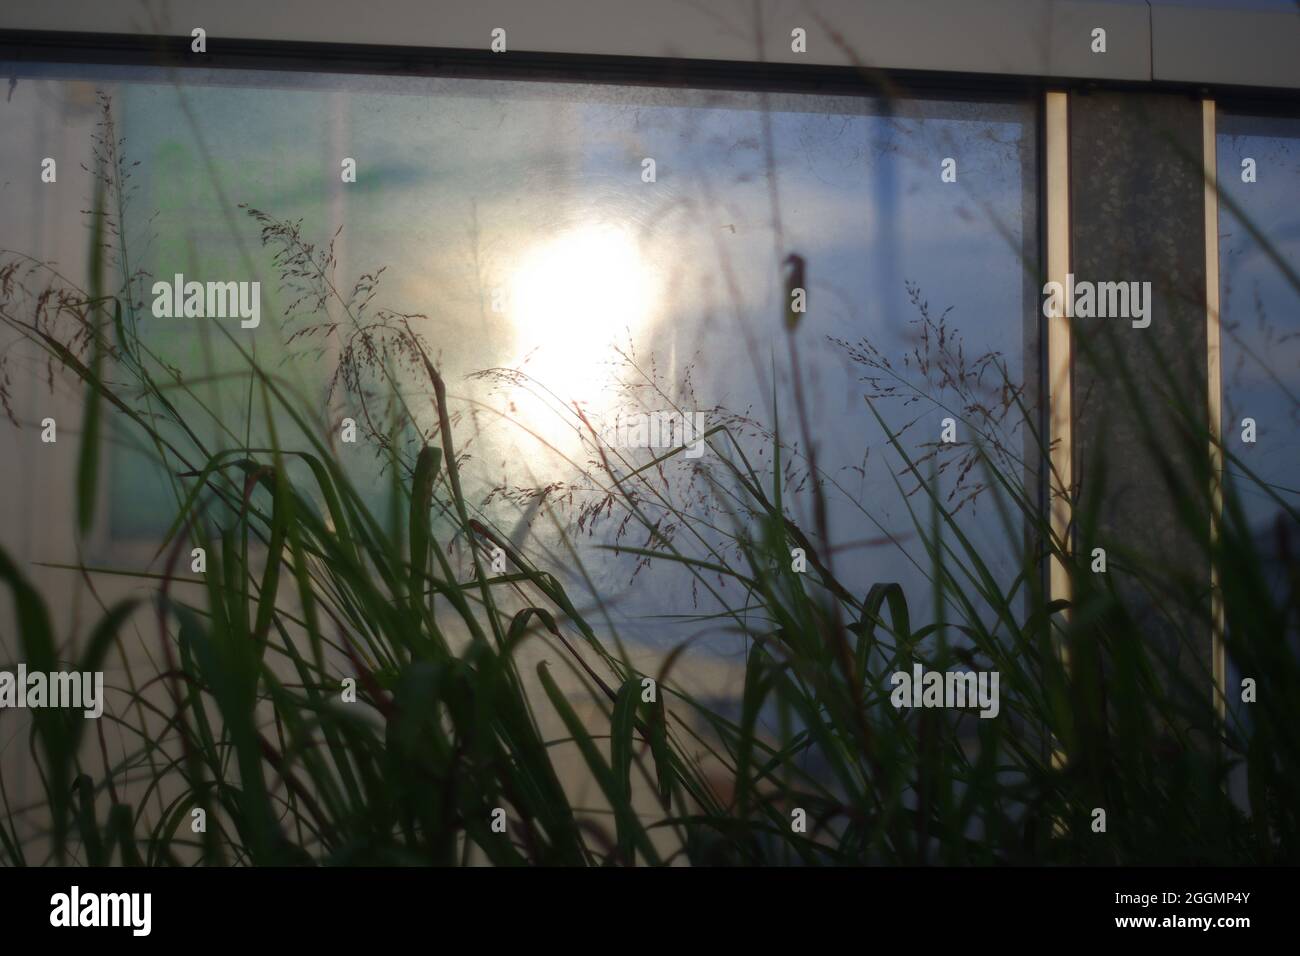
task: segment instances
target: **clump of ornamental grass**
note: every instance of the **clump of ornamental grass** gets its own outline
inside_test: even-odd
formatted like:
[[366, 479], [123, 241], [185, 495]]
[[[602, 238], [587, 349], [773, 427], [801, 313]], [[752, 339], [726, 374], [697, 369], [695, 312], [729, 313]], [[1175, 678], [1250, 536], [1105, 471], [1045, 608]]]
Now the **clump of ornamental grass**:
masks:
[[[825, 496], [834, 481], [813, 460], [819, 436], [805, 413], [790, 439], [775, 385], [770, 408], [733, 414], [715, 406], [702, 460], [671, 447], [647, 465], [611, 448], [581, 408], [557, 407], [584, 441], [576, 472], [536, 486], [498, 484], [479, 501], [466, 494], [465, 422], [451, 403], [423, 317], [374, 306], [382, 269], [340, 285], [332, 249], [262, 210], [247, 210], [290, 303], [282, 318], [289, 344], [336, 360], [326, 404], [346, 402], [380, 460], [390, 495], [382, 508], [331, 445], [337, 422], [278, 367], [268, 367], [227, 334], [258, 430], [209, 441], [193, 416], [217, 417], [196, 388], [139, 335], [141, 273], [130, 265], [122, 228], [127, 165], [105, 101], [97, 179], [88, 288], [23, 255], [0, 263], [0, 321], [45, 354], [49, 378], [68, 374], [86, 393], [76, 501], [82, 534], [91, 526], [99, 482], [98, 435], [111, 409], [168, 472], [177, 507], [151, 570], [69, 568], [69, 574], [128, 573], [149, 586], [146, 595], [106, 607], [88, 633], [59, 636], [26, 573], [0, 554], [0, 575], [15, 599], [20, 653], [31, 667], [95, 669], [114, 656], [130, 666], [111, 720], [119, 746], [58, 711], [38, 712], [29, 737], [45, 796], [38, 808], [16, 808], [1, 789], [0, 851], [9, 863], [235, 864], [362, 863], [734, 864], [1267, 862], [1296, 859], [1300, 748], [1287, 702], [1297, 700], [1295, 555], [1285, 526], [1270, 556], [1242, 516], [1236, 483], [1225, 488], [1223, 516], [1211, 533], [1211, 438], [1196, 400], [1161, 382], [1175, 431], [1133, 406], [1148, 439], [1171, 456], [1158, 477], [1219, 579], [1228, 657], [1260, 683], [1251, 722], [1219, 717], [1209, 674], [1144, 638], [1154, 618], [1194, 642], [1188, 627], [1214, 627], [1212, 596], [1187, 574], [1128, 561], [1124, 541], [1105, 541], [1113, 564], [1143, 597], [1096, 573], [1052, 525], [1044, 484], [1074, 493], [1074, 476], [1025, 477], [1028, 454], [1049, 461], [1038, 415], [996, 354], [973, 357], [916, 288], [909, 289], [920, 315], [913, 350], [898, 357], [867, 341], [840, 344], [864, 374], [863, 416], [876, 430], [927, 565], [929, 593], [909, 593], [887, 579], [859, 592], [846, 584], [825, 523]], [[583, 613], [554, 570], [538, 564], [488, 517], [501, 500], [553, 518], [564, 535], [602, 533], [638, 587], [651, 563], [677, 571], [746, 647], [742, 691], [734, 708], [694, 697], [671, 679], [676, 650], [656, 675], [638, 672], [596, 613]], [[996, 670], [1001, 676], [1000, 714], [894, 706], [890, 677], [920, 664], [927, 670]], [[972, 438], [949, 452], [918, 444], [888, 425], [881, 402], [949, 408]], [[964, 533], [962, 508], [977, 503], [998, 513], [1016, 567], [1008, 580]], [[652, 366], [629, 352], [635, 403], [673, 404]], [[603, 807], [576, 806], [557, 755], [569, 751], [599, 791]], [[157, 655], [151, 670], [126, 654], [123, 635], [130, 627], [149, 630]], [[1097, 512], [1079, 499], [1074, 537], [1102, 541]], [[1053, 600], [1043, 581], [1048, 562], [1066, 567], [1072, 597]], [[569, 673], [567, 691], [544, 660], [526, 674], [521, 663], [538, 644]], [[546, 389], [516, 369], [485, 372], [503, 386]], [[1138, 375], [1121, 361], [1110, 370], [1120, 388], [1138, 389]], [[1288, 570], [1282, 589], [1266, 585], [1266, 558]], [[799, 327], [791, 323], [785, 361], [797, 368]], [[192, 548], [206, 549], [205, 573], [186, 571]], [[1246, 775], [1247, 799], [1229, 795], [1232, 774]]]

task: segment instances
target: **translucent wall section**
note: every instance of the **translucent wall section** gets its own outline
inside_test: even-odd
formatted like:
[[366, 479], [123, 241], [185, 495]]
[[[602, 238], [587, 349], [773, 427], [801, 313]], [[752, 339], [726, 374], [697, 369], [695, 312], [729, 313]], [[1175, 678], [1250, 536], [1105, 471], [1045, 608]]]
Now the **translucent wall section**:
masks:
[[1277, 498], [1293, 508], [1300, 503], [1300, 447], [1294, 439], [1300, 426], [1300, 277], [1300, 211], [1293, 200], [1300, 187], [1300, 119], [1221, 113], [1218, 123], [1218, 161], [1221, 196], [1219, 257], [1221, 274], [1223, 429], [1230, 477], [1246, 467], [1268, 486], [1238, 482], [1249, 520], [1262, 536], [1268, 536], [1286, 510]]
[[[190, 452], [296, 444], [305, 430], [324, 436], [365, 488], [381, 521], [397, 516], [391, 469], [408, 469], [438, 426], [420, 357], [385, 343], [385, 328], [410, 328], [446, 378], [468, 495], [481, 513], [589, 603], [600, 593], [612, 631], [666, 648], [690, 637], [730, 654], [729, 631], [747, 598], [703, 566], [739, 557], [738, 538], [758, 533], [737, 483], [750, 479], [771, 496], [779, 431], [781, 498], [814, 550], [856, 594], [886, 580], [901, 583], [922, 618], [936, 607], [929, 536], [958, 549], [899, 452], [940, 481], [940, 497], [1013, 602], [1025, 585], [1024, 532], [998, 483], [1036, 494], [1038, 389], [1037, 204], [1034, 114], [1031, 105], [479, 80], [22, 66], [1, 112], [0, 245], [85, 271], [94, 140], [105, 95], [129, 188], [112, 217], [129, 253], [108, 285], [129, 287], [135, 329], [158, 361], [173, 369], [191, 433], [174, 436]], [[110, 478], [97, 548], [150, 557], [187, 485], [120, 420], [109, 435]], [[238, 315], [168, 316], [155, 283], [260, 282], [260, 322], [247, 328]], [[264, 368], [301, 404], [302, 419], [267, 411], [248, 363]], [[25, 489], [26, 505], [56, 523], [71, 505], [52, 484]], [[22, 413], [38, 421], [39, 368], [10, 369]], [[635, 489], [651, 529], [612, 504], [620, 481]], [[58, 155], [58, 189], [39, 180], [41, 158]], [[357, 422], [357, 442], [343, 441], [344, 419]]]
[[[1293, 515], [1300, 502], [1300, 447], [1295, 440], [1300, 424], [1300, 216], [1293, 199], [1300, 188], [1300, 119], [1242, 114], [1220, 110], [1217, 126], [1217, 149], [1220, 202], [1219, 262], [1220, 266], [1222, 429], [1225, 457], [1225, 482], [1232, 486], [1262, 555], [1286, 555], [1298, 530]], [[1254, 715], [1234, 691], [1244, 675], [1230, 657], [1227, 672], [1228, 702], [1232, 712], [1248, 723]], [[1280, 600], [1287, 587], [1285, 562], [1279, 557], [1263, 566], [1268, 586]], [[1290, 632], [1293, 648], [1300, 638], [1292, 624]]]

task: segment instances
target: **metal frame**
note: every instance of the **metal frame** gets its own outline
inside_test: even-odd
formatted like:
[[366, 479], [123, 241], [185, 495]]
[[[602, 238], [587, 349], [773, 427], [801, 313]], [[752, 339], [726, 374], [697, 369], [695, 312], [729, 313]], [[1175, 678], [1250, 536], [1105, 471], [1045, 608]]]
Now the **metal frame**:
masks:
[[[1202, 104], [1203, 160], [1205, 172], [1204, 202], [1206, 278], [1207, 366], [1207, 409], [1210, 438], [1209, 448], [1211, 481], [1211, 555], [1217, 540], [1222, 510], [1222, 484], [1223, 462], [1221, 426], [1222, 407], [1219, 251], [1216, 105], [1213, 99], [1205, 99]], [[1211, 618], [1211, 665], [1216, 713], [1221, 721], [1226, 718], [1226, 652], [1224, 642], [1224, 607], [1219, 582], [1219, 569], [1212, 557], [1210, 570]]]

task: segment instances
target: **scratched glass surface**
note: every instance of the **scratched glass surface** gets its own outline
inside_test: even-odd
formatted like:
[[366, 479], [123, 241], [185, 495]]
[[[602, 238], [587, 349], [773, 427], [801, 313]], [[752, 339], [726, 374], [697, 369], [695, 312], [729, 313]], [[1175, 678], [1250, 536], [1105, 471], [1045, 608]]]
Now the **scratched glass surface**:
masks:
[[[1219, 120], [1218, 161], [1221, 193], [1220, 234], [1223, 424], [1226, 447], [1293, 507], [1300, 499], [1300, 445], [1294, 440], [1300, 425], [1300, 278], [1300, 212], [1294, 200], [1300, 192], [1300, 120], [1284, 118], [1225, 115]], [[1263, 534], [1283, 510], [1265, 489], [1238, 482], [1250, 522]], [[1255, 420], [1255, 442], [1244, 442], [1242, 422], [1246, 417]]]
[[[1220, 193], [1219, 253], [1221, 300], [1222, 435], [1226, 454], [1225, 481], [1237, 491], [1242, 509], [1265, 560], [1265, 571], [1279, 599], [1287, 587], [1282, 562], [1269, 562], [1285, 532], [1294, 543], [1298, 528], [1286, 509], [1300, 505], [1300, 337], [1300, 213], [1294, 198], [1300, 193], [1300, 119], [1221, 113], [1218, 120], [1217, 150]], [[1245, 721], [1251, 720], [1250, 707], [1229, 691], [1229, 706]], [[1230, 659], [1226, 686], [1239, 688], [1242, 675]], [[1254, 442], [1245, 441], [1246, 418], [1254, 422]], [[1292, 641], [1300, 647], [1300, 633], [1291, 633]], [[1243, 469], [1255, 477], [1245, 479]]]
[[[382, 515], [391, 503], [390, 478], [372, 442], [337, 443], [341, 418], [364, 419], [357, 401], [332, 385], [341, 347], [301, 331], [315, 320], [295, 314], [247, 206], [299, 225], [304, 239], [334, 251], [329, 277], [342, 296], [325, 313], [346, 329], [348, 296], [359, 276], [378, 275], [368, 310], [408, 314], [448, 382], [470, 500], [590, 604], [598, 592], [619, 635], [664, 648], [692, 636], [724, 655], [744, 652], [719, 607], [746, 605], [735, 583], [628, 552], [656, 540], [604, 503], [612, 484], [593, 438], [672, 412], [729, 430], [735, 445], [714, 434], [717, 449], [742, 450], [770, 490], [773, 441], [779, 425], [785, 508], [854, 594], [886, 580], [902, 583], [918, 620], [933, 613], [930, 507], [874, 417], [873, 406], [924, 474], [938, 468], [941, 496], [1005, 588], [1020, 571], [1021, 528], [999, 516], [975, 436], [1014, 483], [1034, 480], [1024, 409], [1037, 415], [1037, 221], [1033, 108], [1027, 105], [536, 82], [188, 70], [179, 76], [142, 68], [26, 67], [7, 107], [6, 150], [41, 155], [51, 137], [87, 157], [96, 89], [109, 93], [133, 179], [123, 224], [137, 267], [153, 280], [261, 281], [262, 323], [244, 330], [236, 320], [153, 318], [146, 288], [140, 321], [152, 348], [194, 388], [193, 427], [216, 447], [257, 446], [270, 438], [237, 344], [277, 373], [317, 413], [310, 426], [329, 436]], [[657, 470], [663, 500], [644, 499], [659, 533], [687, 558], [706, 558], [744, 520], [718, 450], [672, 456]], [[154, 541], [170, 522], [168, 485], [145, 448], [118, 426], [110, 455], [109, 542]], [[435, 427], [430, 392], [419, 371], [402, 367], [388, 385], [373, 384], [366, 411], [377, 416], [400, 396], [415, 419], [394, 441], [408, 460]], [[85, 219], [66, 206], [58, 215], [5, 187], [2, 244], [12, 248], [42, 226], [84, 244]], [[624, 477], [669, 450], [665, 447], [607, 448], [609, 464]], [[806, 310], [787, 332], [788, 283], [806, 289]], [[280, 442], [294, 444], [292, 423], [275, 417]], [[820, 522], [812, 506], [815, 480], [827, 496]], [[942, 421], [954, 418], [956, 443], [941, 446]], [[356, 160], [356, 183], [341, 182], [343, 159]], [[946, 159], [955, 159], [956, 182], [942, 179]]]

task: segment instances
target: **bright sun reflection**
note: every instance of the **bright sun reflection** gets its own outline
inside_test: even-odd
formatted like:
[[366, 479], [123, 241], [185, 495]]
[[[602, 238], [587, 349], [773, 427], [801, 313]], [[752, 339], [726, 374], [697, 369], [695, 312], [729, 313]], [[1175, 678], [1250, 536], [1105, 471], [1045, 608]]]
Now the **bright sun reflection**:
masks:
[[527, 356], [525, 371], [565, 400], [594, 398], [605, 378], [616, 343], [624, 345], [642, 329], [652, 310], [657, 291], [654, 274], [635, 237], [627, 229], [613, 225], [580, 227], [540, 244], [526, 253], [511, 282], [509, 303], [521, 357]]

